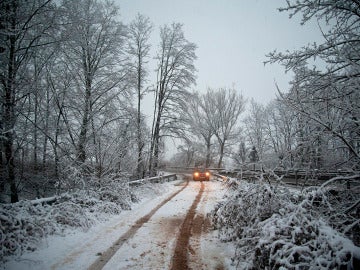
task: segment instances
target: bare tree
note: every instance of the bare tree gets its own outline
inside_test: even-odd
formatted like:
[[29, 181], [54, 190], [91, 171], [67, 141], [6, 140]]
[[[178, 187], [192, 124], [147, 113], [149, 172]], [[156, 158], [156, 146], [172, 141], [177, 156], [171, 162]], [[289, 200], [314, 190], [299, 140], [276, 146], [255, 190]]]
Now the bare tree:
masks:
[[288, 107], [283, 103], [278, 100], [273, 100], [266, 108], [266, 124], [271, 147], [281, 163], [282, 166], [292, 167], [294, 164], [296, 142], [296, 137], [298, 132], [297, 125], [298, 113]]
[[[308, 121], [318, 126], [316, 131], [319, 135], [318, 145], [326, 136], [332, 136], [332, 141], [326, 140], [325, 143], [333, 146], [335, 151], [339, 152], [346, 148], [349, 156], [344, 158], [344, 162], [351, 166], [357, 167], [360, 159], [360, 127], [359, 123], [360, 111], [358, 106], [360, 99], [359, 89], [360, 73], [360, 41], [359, 37], [360, 29], [360, 7], [358, 1], [352, 1], [310, 0], [308, 1], [288, 1], [286, 7], [279, 10], [290, 12], [291, 17], [298, 13], [302, 14], [302, 24], [306, 23], [311, 19], [318, 19], [319, 27], [323, 21], [327, 24], [328, 32], [321, 29], [324, 39], [322, 44], [310, 44], [297, 51], [283, 53], [273, 52], [268, 55], [270, 63], [277, 62], [282, 63], [287, 70], [293, 70], [295, 74], [290, 93], [280, 93], [283, 100], [287, 105], [298, 112]], [[313, 59], [322, 59], [322, 65], [317, 67], [311, 67], [306, 63]], [[327, 64], [325, 69], [323, 63]]]
[[212, 128], [217, 139], [219, 144], [219, 158], [217, 166], [220, 168], [222, 165], [226, 144], [234, 141], [238, 137], [239, 133], [239, 119], [240, 115], [244, 112], [246, 102], [242, 95], [232, 88], [221, 88], [217, 90], [208, 89], [205, 95], [204, 100], [204, 104], [209, 108], [205, 110], [208, 112], [207, 118]]
[[74, 74], [75, 86], [83, 101], [81, 105], [82, 109], [79, 113], [80, 119], [80, 130], [78, 135], [77, 152], [77, 160], [81, 163], [85, 162], [86, 158], [86, 145], [89, 139], [89, 133], [91, 128], [93, 132], [93, 142], [96, 146], [94, 115], [97, 110], [101, 109], [105, 106], [100, 102], [108, 102], [119, 93], [113, 93], [114, 89], [121, 90], [121, 83], [123, 83], [125, 74], [123, 68], [124, 60], [124, 39], [126, 35], [126, 27], [116, 20], [118, 13], [118, 9], [113, 2], [104, 2], [88, 0], [77, 0], [73, 1], [65, 0], [62, 8], [64, 24], [64, 34], [68, 38], [64, 45], [64, 53], [67, 57], [67, 61]]
[[21, 104], [21, 103], [28, 94], [21, 91], [21, 87], [25, 82], [24, 74], [33, 48], [45, 45], [48, 42], [42, 39], [46, 34], [52, 22], [51, 21], [52, 8], [50, 4], [51, 0], [37, 1], [27, 1], [5, 0], [0, 3], [0, 18], [1, 28], [0, 47], [2, 52], [0, 56], [1, 103], [2, 107], [2, 115], [1, 119], [3, 123], [1, 133], [2, 141], [4, 146], [6, 170], [6, 182], [9, 184], [11, 192], [11, 202], [18, 202], [18, 193], [15, 178], [15, 165], [14, 161], [15, 157], [14, 142], [15, 127]]
[[251, 145], [257, 149], [260, 160], [262, 160], [265, 151], [268, 144], [268, 131], [266, 127], [266, 113], [265, 108], [261, 103], [257, 103], [253, 98], [250, 103], [249, 114], [245, 120], [245, 122], [247, 137]]
[[152, 175], [158, 167], [159, 157], [159, 145], [161, 136], [174, 127], [177, 117], [175, 117], [177, 111], [180, 103], [184, 102], [185, 97], [188, 95], [187, 89], [195, 83], [195, 72], [194, 61], [196, 57], [195, 53], [196, 45], [188, 41], [185, 37], [182, 29], [182, 25], [178, 23], [174, 23], [170, 26], [166, 25], [161, 28], [160, 33], [161, 42], [156, 60], [158, 61], [157, 74], [157, 82], [155, 92], [155, 105], [152, 129], [152, 138], [150, 147], [149, 170]]
[[[194, 134], [195, 138], [199, 139], [204, 142], [206, 150], [205, 151], [205, 166], [208, 167], [210, 166], [211, 158], [211, 153], [212, 139], [215, 133], [212, 127], [209, 117], [211, 117], [211, 107], [205, 102], [204, 95], [200, 95], [199, 93], [194, 93], [192, 97], [186, 102], [183, 111], [179, 120], [184, 122], [189, 135], [190, 134]], [[186, 136], [186, 142], [188, 140]]]
[[143, 155], [144, 141], [142, 132], [141, 109], [141, 100], [148, 89], [144, 89], [144, 84], [146, 83], [146, 79], [148, 72], [146, 68], [147, 60], [149, 56], [150, 47], [149, 40], [150, 35], [152, 30], [152, 26], [148, 18], [142, 15], [138, 14], [136, 18], [132, 22], [129, 27], [128, 53], [133, 57], [132, 62], [134, 73], [133, 78], [134, 82], [133, 83], [136, 90], [137, 102], [137, 113], [136, 117], [137, 129], [137, 150], [138, 154], [137, 167], [137, 174], [139, 178], [144, 177], [144, 164]]
[[244, 140], [240, 140], [239, 148], [238, 149], [237, 153], [234, 154], [233, 157], [234, 162], [236, 166], [239, 166], [244, 164], [246, 160], [247, 156], [247, 151], [246, 147], [245, 142]]

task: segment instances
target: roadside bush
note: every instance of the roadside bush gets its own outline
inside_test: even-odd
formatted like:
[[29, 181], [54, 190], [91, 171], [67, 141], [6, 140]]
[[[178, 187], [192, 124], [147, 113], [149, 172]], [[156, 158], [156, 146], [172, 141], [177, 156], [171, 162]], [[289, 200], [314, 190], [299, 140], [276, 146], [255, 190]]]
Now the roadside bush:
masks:
[[56, 234], [62, 234], [67, 229], [72, 229], [77, 228], [85, 231], [95, 224], [106, 220], [112, 215], [118, 214], [125, 209], [130, 209], [131, 197], [129, 187], [120, 182], [109, 184], [110, 180], [107, 180], [105, 186], [99, 189], [94, 188], [87, 190], [79, 190], [62, 194], [59, 196], [48, 198], [45, 201], [39, 200], [32, 201], [26, 200], [13, 204], [1, 204], [0, 211], [0, 261], [11, 255], [20, 255], [26, 251], [32, 251], [36, 249], [41, 239], [49, 235]]
[[[101, 178], [93, 177], [85, 178], [78, 173], [76, 183], [82, 183], [77, 189], [76, 185], [69, 186], [68, 191], [57, 196], [35, 200], [23, 200], [17, 203], [11, 204], [0, 204], [0, 261], [5, 261], [11, 256], [19, 256], [25, 252], [30, 252], [36, 250], [42, 240], [49, 235], [69, 233], [74, 230], [81, 230], [85, 231], [95, 224], [106, 221], [112, 216], [120, 214], [122, 210], [130, 209], [132, 204], [141, 200], [149, 199], [162, 194], [167, 191], [170, 185], [157, 183], [149, 183], [130, 189], [126, 178], [122, 178], [111, 176]], [[64, 188], [65, 184], [60, 185]]]
[[[302, 193], [279, 186], [275, 187], [261, 181], [254, 183], [231, 180], [229, 183], [233, 191], [229, 194], [225, 201], [218, 205], [213, 212], [213, 223], [218, 230], [220, 239], [224, 241], [235, 241], [236, 249], [233, 260], [238, 269], [355, 269], [354, 265], [360, 258], [360, 248], [355, 245], [353, 238], [349, 239], [341, 228], [349, 228], [350, 224], [354, 229], [357, 225], [352, 214], [357, 211], [353, 199], [356, 197], [350, 196], [340, 204], [334, 205], [334, 198], [329, 195], [330, 190], [324, 186], [320, 188], [304, 190]], [[333, 219], [331, 217], [342, 213], [342, 225], [337, 221], [328, 222]], [[341, 208], [349, 209], [353, 206], [352, 212], [340, 211]], [[352, 229], [352, 236], [357, 235]], [[338, 187], [338, 191], [342, 190]]]

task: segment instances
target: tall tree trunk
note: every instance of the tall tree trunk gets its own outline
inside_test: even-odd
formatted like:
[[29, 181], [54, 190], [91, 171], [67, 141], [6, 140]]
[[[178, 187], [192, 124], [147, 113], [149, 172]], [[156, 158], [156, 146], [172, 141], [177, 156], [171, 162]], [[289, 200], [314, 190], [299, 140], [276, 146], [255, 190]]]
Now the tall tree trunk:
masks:
[[86, 144], [88, 128], [90, 111], [91, 93], [91, 81], [89, 77], [86, 77], [85, 94], [85, 104], [84, 111], [82, 119], [81, 130], [80, 130], [78, 146], [77, 161], [81, 163], [84, 163], [86, 159], [86, 155], [85, 144]]
[[153, 164], [154, 162], [153, 171], [152, 175], [156, 175], [158, 169], [159, 163], [159, 146], [160, 138], [159, 134], [160, 130], [158, 130], [157, 135], [155, 139], [154, 152], [154, 157]]
[[159, 108], [156, 119], [154, 130], [152, 138], [150, 153], [149, 170], [149, 171], [152, 176], [156, 174], [156, 171], [158, 167], [159, 152], [160, 132], [161, 111]]
[[[5, 170], [4, 156], [3, 144], [4, 146], [4, 141], [2, 136], [0, 136], [0, 171], [0, 179], [1, 177], [0, 184], [0, 192], [3, 192], [5, 189]], [[0, 121], [0, 130], [3, 130], [3, 123], [4, 122]]]
[[144, 144], [142, 140], [141, 125], [141, 121], [140, 102], [140, 97], [138, 100], [138, 106], [137, 125], [137, 144], [138, 150], [137, 169], [137, 174], [139, 178], [142, 178], [144, 175], [143, 153], [143, 150]]
[[34, 64], [35, 84], [34, 103], [34, 121], [33, 134], [34, 138], [33, 145], [33, 162], [34, 170], [37, 171], [38, 169], [38, 112], [39, 105], [38, 94], [38, 75], [36, 59]]
[[160, 88], [157, 105], [158, 109], [156, 119], [153, 137], [152, 139], [153, 141], [152, 146], [154, 151], [150, 153], [153, 154], [152, 158], [152, 162], [150, 163], [151, 169], [149, 170], [151, 175], [156, 175], [156, 172], [158, 168], [159, 158], [159, 152], [160, 132], [160, 124], [162, 115], [163, 105], [164, 95], [164, 91], [165, 87], [163, 82]]
[[137, 119], [136, 123], [137, 133], [137, 166], [136, 171], [138, 178], [143, 178], [145, 169], [143, 155], [144, 143], [141, 128], [142, 124], [141, 115], [141, 108], [142, 90], [144, 82], [145, 82], [146, 74], [147, 73], [145, 68], [146, 60], [149, 56], [150, 46], [148, 43], [152, 27], [148, 17], [138, 14], [134, 20], [130, 23], [128, 37], [129, 41], [128, 46], [129, 44], [128, 50], [130, 55], [134, 56], [134, 60], [136, 69], [136, 86], [135, 86], [137, 93]]
[[[18, 193], [15, 181], [15, 168], [14, 161], [13, 140], [13, 130], [8, 130], [10, 131], [6, 132], [5, 138], [5, 142], [4, 146], [5, 150], [5, 156], [7, 172], [7, 183], [8, 183], [10, 187], [11, 197], [11, 202], [13, 203], [18, 202]], [[5, 118], [10, 117], [11, 113], [11, 108], [6, 108], [5, 111]], [[10, 106], [6, 106], [4, 107], [8, 107]], [[9, 121], [4, 121], [7, 122]]]
[[138, 151], [137, 170], [137, 174], [138, 178], [142, 178], [144, 176], [143, 157], [143, 150], [144, 144], [142, 140], [141, 127], [141, 86], [142, 88], [141, 81], [141, 73], [142, 75], [141, 68], [141, 56], [142, 55], [138, 54], [138, 60], [139, 66], [138, 64], [137, 91], [137, 96], [138, 100], [137, 105], [137, 141]]
[[[13, 151], [14, 135], [13, 137], [14, 132], [15, 116], [14, 112], [15, 102], [15, 75], [16, 71], [15, 48], [15, 35], [10, 35], [9, 38], [10, 43], [9, 54], [8, 72], [6, 82], [5, 88], [4, 109], [4, 138], [5, 136], [4, 143], [5, 158], [7, 171], [6, 182], [9, 184], [11, 193], [11, 202], [14, 203], [19, 200], [18, 193], [15, 181], [14, 149]], [[11, 28], [15, 31], [16, 28], [15, 19], [14, 17], [12, 20], [12, 26]], [[16, 12], [16, 3], [12, 7], [15, 14]]]
[[55, 166], [54, 170], [55, 178], [58, 178], [59, 176], [59, 163], [58, 146], [58, 139], [60, 131], [60, 125], [61, 113], [60, 111], [57, 117], [56, 127], [54, 143], [53, 144], [54, 158]]
[[90, 108], [90, 118], [91, 126], [93, 137], [93, 142], [95, 161], [95, 167], [96, 175], [100, 178], [102, 174], [102, 170], [101, 157], [101, 145], [100, 140], [101, 139], [97, 140], [97, 136], [95, 126], [92, 109], [92, 105]]
[[223, 157], [224, 153], [224, 142], [220, 141], [219, 140], [220, 146], [220, 155], [218, 163], [218, 168], [221, 168], [222, 164]]
[[154, 143], [154, 133], [152, 136], [150, 147], [149, 155], [149, 159], [148, 170], [150, 175], [152, 175], [153, 165], [153, 159]]
[[[4, 162], [3, 158], [4, 152], [3, 148], [4, 142], [3, 138], [1, 135], [0, 137], [0, 168], [3, 168]], [[3, 131], [3, 121], [1, 118], [0, 125], [0, 130]], [[3, 171], [0, 171], [0, 176], [2, 172]]]
[[[45, 119], [45, 123], [44, 130], [45, 134], [48, 134], [49, 124], [50, 105], [50, 96], [49, 89], [47, 89], [46, 92], [46, 102]], [[43, 146], [42, 161], [42, 169], [44, 172], [46, 165], [47, 160], [46, 158], [47, 152], [48, 136], [44, 136]]]
[[210, 165], [211, 151], [211, 138], [207, 138], [206, 141], [206, 167], [207, 169]]

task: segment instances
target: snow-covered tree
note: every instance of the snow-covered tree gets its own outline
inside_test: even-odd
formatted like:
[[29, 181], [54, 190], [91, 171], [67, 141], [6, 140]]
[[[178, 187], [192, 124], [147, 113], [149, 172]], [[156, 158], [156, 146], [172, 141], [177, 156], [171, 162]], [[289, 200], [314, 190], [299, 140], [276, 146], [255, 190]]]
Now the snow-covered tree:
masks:
[[[305, 1], [287, 1], [287, 6], [279, 10], [289, 12], [291, 17], [297, 14], [302, 14], [302, 25], [311, 20], [317, 20], [319, 25], [326, 24], [321, 29], [324, 40], [321, 44], [310, 44], [298, 50], [284, 53], [273, 52], [268, 55], [270, 63], [279, 62], [288, 70], [294, 71], [295, 75], [289, 95], [281, 92], [282, 100], [291, 108], [300, 113], [303, 117], [317, 126], [318, 140], [315, 151], [322, 149], [324, 144], [340, 154], [346, 150], [346, 155], [343, 155], [341, 163], [353, 168], [358, 168], [360, 156], [360, 128], [359, 121], [360, 111], [359, 107], [360, 95], [359, 83], [360, 79], [360, 19], [360, 7], [358, 1], [312, 0]], [[322, 155], [319, 151], [316, 155]], [[316, 66], [311, 67], [309, 63]], [[328, 135], [329, 139], [325, 139]]]
[[245, 100], [241, 93], [232, 88], [222, 88], [215, 90], [209, 88], [204, 97], [204, 103], [207, 108], [208, 115], [207, 116], [207, 120], [212, 128], [219, 145], [219, 158], [217, 166], [220, 168], [222, 164], [226, 146], [234, 142], [239, 136], [239, 118], [245, 109]]
[[136, 92], [137, 110], [136, 120], [137, 126], [137, 150], [138, 154], [137, 167], [137, 174], [139, 178], [143, 177], [145, 168], [143, 153], [144, 145], [144, 136], [142, 133], [143, 125], [141, 113], [141, 101], [148, 88], [145, 88], [146, 79], [148, 74], [146, 67], [149, 55], [150, 48], [149, 39], [152, 28], [149, 18], [145, 17], [139, 13], [131, 23], [129, 29], [128, 52], [132, 57], [131, 61], [133, 70], [132, 81]]
[[31, 91], [27, 80], [29, 79], [27, 72], [30, 59], [34, 49], [41, 46], [45, 46], [49, 41], [46, 38], [53, 22], [54, 15], [54, 10], [50, 0], [36, 1], [25, 1], [5, 0], [0, 2], [0, 34], [0, 54], [1, 108], [1, 133], [0, 135], [5, 158], [6, 170], [6, 181], [10, 187], [11, 197], [12, 202], [18, 201], [18, 194], [17, 185], [15, 181], [15, 158], [17, 150], [15, 144], [15, 138], [17, 118], [22, 112], [22, 106]]
[[155, 92], [155, 105], [152, 129], [152, 137], [150, 149], [149, 168], [150, 173], [154, 174], [158, 166], [159, 158], [159, 145], [161, 137], [167, 133], [179, 131], [176, 126], [178, 117], [177, 114], [182, 106], [181, 105], [189, 94], [188, 90], [195, 82], [195, 70], [194, 62], [196, 58], [195, 49], [196, 51], [196, 45], [185, 38], [181, 23], [174, 23], [169, 26], [167, 24], [160, 29], [160, 44], [156, 58], [157, 62], [157, 79]]
[[289, 108], [283, 103], [278, 100], [274, 100], [266, 106], [266, 119], [265, 117], [267, 133], [268, 131], [269, 146], [279, 160], [281, 166], [288, 167], [293, 167], [295, 155], [294, 151], [296, 146], [297, 124], [297, 113]]
[[[210, 166], [211, 158], [212, 146], [213, 144], [212, 139], [215, 133], [210, 122], [210, 117], [212, 117], [211, 108], [206, 102], [205, 95], [201, 95], [200, 93], [195, 93], [191, 98], [190, 97], [184, 105], [183, 112], [181, 115], [180, 121], [184, 122], [187, 128], [188, 134], [192, 134], [196, 137], [191, 141], [201, 142], [205, 147], [205, 151], [200, 151], [204, 153], [205, 161], [205, 166], [208, 167]], [[186, 138], [187, 142], [190, 139]]]
[[[77, 133], [77, 143], [76, 158], [81, 164], [87, 159], [86, 150], [90, 138], [89, 134], [92, 134], [94, 151], [98, 151], [97, 131], [105, 120], [101, 120], [97, 123], [94, 116], [100, 113], [112, 100], [117, 98], [124, 88], [126, 84], [125, 80], [127, 71], [122, 67], [125, 63], [125, 45], [126, 27], [117, 20], [118, 13], [118, 9], [113, 2], [107, 2], [88, 0], [79, 0], [71, 1], [65, 0], [62, 5], [63, 21], [63, 33], [65, 41], [63, 47], [63, 52], [70, 70], [73, 73], [74, 87], [73, 91], [77, 94], [77, 98], [81, 103], [75, 105], [80, 109], [77, 114], [80, 124], [79, 130]], [[98, 159], [98, 152], [93, 155]]]
[[251, 147], [256, 147], [260, 160], [263, 158], [263, 153], [267, 150], [268, 142], [268, 131], [266, 127], [266, 120], [267, 116], [266, 111], [264, 105], [257, 103], [253, 98], [250, 103], [249, 112], [248, 116], [244, 119], [245, 126], [245, 130], [247, 137], [249, 143]]

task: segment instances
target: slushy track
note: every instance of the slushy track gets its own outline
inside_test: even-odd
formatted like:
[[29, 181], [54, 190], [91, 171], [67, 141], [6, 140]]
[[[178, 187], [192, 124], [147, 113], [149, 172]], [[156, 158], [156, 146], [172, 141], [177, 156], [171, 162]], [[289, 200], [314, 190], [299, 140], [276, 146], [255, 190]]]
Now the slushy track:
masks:
[[196, 213], [196, 209], [201, 199], [202, 195], [204, 191], [204, 184], [205, 183], [201, 182], [201, 187], [187, 214], [181, 227], [179, 235], [177, 239], [173, 258], [172, 261], [171, 270], [185, 270], [190, 269], [188, 265], [188, 259], [189, 241], [191, 236], [191, 232], [194, 219]]
[[[136, 221], [134, 225], [130, 227], [130, 229], [123, 234], [114, 244], [103, 253], [101, 255], [88, 269], [91, 270], [99, 270], [103, 268], [106, 264], [113, 256], [123, 245], [128, 239], [133, 237], [136, 233], [145, 223], [149, 221], [152, 216], [164, 205], [167, 203], [187, 187], [189, 183], [189, 179], [184, 186], [179, 190], [175, 192], [165, 199], [146, 215]], [[203, 183], [201, 188], [203, 191]]]

